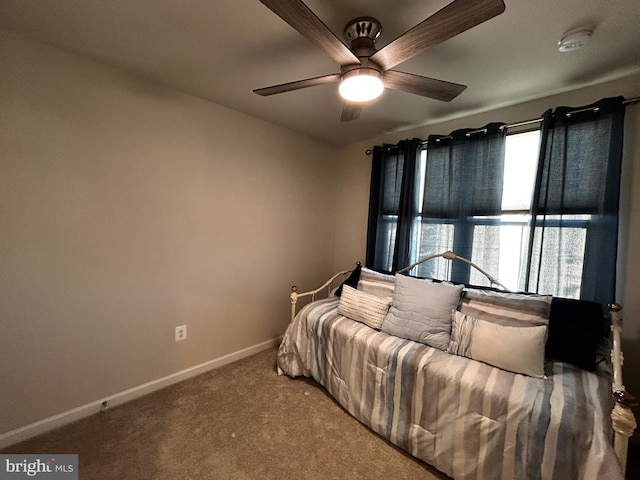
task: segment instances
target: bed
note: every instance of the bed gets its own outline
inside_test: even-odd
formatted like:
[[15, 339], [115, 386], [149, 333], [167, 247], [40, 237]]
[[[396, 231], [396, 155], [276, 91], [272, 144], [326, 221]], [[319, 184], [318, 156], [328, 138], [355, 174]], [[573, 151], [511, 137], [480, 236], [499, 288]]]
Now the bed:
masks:
[[[606, 323], [592, 317], [584, 331], [578, 329], [594, 306], [584, 302], [538, 295], [507, 292], [496, 280], [467, 259], [445, 252], [421, 261], [436, 257], [464, 261], [480, 271], [498, 288], [479, 288], [411, 277], [404, 272], [391, 275], [371, 271], [358, 264], [354, 271], [338, 273], [318, 289], [299, 294], [294, 286], [291, 293], [292, 319], [278, 350], [277, 365], [279, 375], [311, 377], [317, 381], [354, 417], [384, 438], [454, 479], [624, 479], [628, 438], [636, 427], [631, 408], [635, 401], [622, 386], [619, 305], [612, 305]], [[572, 311], [577, 312], [568, 325], [560, 324]], [[307, 298], [311, 301], [298, 310], [298, 299]], [[607, 328], [610, 333], [603, 336], [600, 328]]]

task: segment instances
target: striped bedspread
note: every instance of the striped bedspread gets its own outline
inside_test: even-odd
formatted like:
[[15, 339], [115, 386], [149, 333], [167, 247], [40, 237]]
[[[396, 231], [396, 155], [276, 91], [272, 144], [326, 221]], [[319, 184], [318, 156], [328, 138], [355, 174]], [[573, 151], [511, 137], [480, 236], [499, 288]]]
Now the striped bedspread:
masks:
[[564, 363], [548, 361], [544, 380], [507, 372], [480, 362], [446, 353], [419, 343], [388, 335], [337, 314], [338, 299], [331, 298], [311, 303], [303, 308], [288, 328], [278, 353], [278, 374], [313, 377], [354, 417], [396, 445], [455, 479], [537, 479], [582, 480], [624, 479], [611, 445], [610, 384], [603, 378]]

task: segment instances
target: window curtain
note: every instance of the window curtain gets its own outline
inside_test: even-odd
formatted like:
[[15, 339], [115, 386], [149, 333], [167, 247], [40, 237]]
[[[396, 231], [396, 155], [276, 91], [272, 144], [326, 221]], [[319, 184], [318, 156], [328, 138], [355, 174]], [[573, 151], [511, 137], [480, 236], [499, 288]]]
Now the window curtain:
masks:
[[554, 112], [545, 111], [541, 128], [541, 148], [536, 187], [532, 204], [532, 233], [530, 237], [528, 265], [524, 289], [561, 296], [590, 300], [605, 304], [615, 301], [616, 260], [618, 227], [618, 214], [625, 105], [622, 97], [604, 99], [589, 106], [577, 108], [558, 107]]
[[[491, 123], [480, 129], [465, 129], [457, 130], [446, 136], [429, 136], [427, 146], [427, 156], [423, 199], [419, 257], [450, 250], [481, 265], [491, 265], [495, 271], [499, 261], [499, 232], [502, 197], [506, 130], [502, 123]], [[451, 262], [450, 280], [466, 283], [470, 282], [470, 266], [462, 262]], [[418, 274], [422, 276], [439, 277], [437, 262], [427, 262], [419, 267]]]
[[412, 226], [415, 221], [418, 207], [417, 186], [420, 176], [419, 170], [422, 142], [415, 138], [401, 141], [396, 145], [375, 146], [373, 150], [366, 261], [366, 265], [370, 268], [382, 271], [395, 271], [409, 264], [411, 253]]

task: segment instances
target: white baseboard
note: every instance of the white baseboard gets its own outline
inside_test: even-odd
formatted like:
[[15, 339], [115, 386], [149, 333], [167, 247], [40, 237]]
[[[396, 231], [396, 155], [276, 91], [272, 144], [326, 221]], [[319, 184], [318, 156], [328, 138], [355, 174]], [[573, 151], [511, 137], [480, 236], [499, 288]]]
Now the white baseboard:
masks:
[[223, 356], [170, 375], [132, 388], [41, 420], [0, 435], [0, 449], [7, 447], [97, 413], [101, 410], [103, 404], [106, 400], [108, 408], [119, 405], [153, 392], [188, 379], [211, 370], [228, 364], [259, 352], [278, 345], [283, 337], [279, 337], [261, 343]]

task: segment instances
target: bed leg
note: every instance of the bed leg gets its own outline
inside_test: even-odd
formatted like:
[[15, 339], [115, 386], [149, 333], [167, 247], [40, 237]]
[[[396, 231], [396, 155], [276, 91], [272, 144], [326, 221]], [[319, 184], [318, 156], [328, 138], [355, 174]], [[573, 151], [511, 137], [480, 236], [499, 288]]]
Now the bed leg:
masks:
[[291, 301], [291, 321], [292, 323], [294, 319], [296, 314], [296, 307], [298, 296], [298, 291], [297, 286], [292, 286], [291, 289], [290, 299]]
[[633, 406], [637, 405], [636, 399], [625, 391], [615, 393], [616, 403], [611, 415], [614, 433], [614, 450], [624, 474], [626, 470], [628, 446], [629, 439], [633, 433], [637, 426], [636, 420], [632, 410]]
[[622, 319], [620, 313], [622, 306], [616, 303], [609, 304], [612, 336], [612, 345], [611, 358], [614, 371], [612, 390], [616, 402], [611, 415], [614, 434], [614, 450], [620, 464], [624, 473], [626, 469], [628, 446], [629, 439], [633, 433], [637, 426], [635, 417], [632, 410], [638, 405], [636, 398], [625, 390], [622, 379], [622, 368], [624, 359], [621, 346]]

